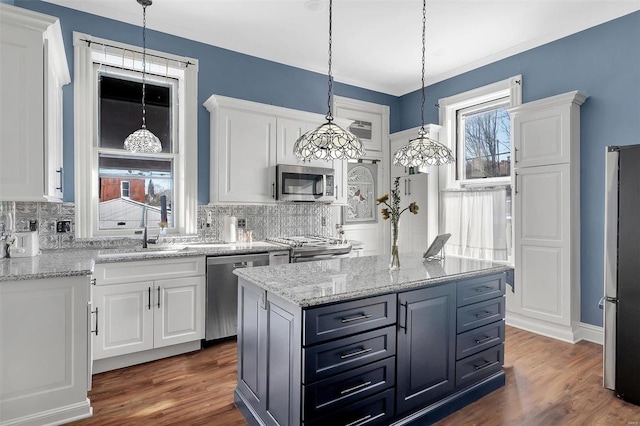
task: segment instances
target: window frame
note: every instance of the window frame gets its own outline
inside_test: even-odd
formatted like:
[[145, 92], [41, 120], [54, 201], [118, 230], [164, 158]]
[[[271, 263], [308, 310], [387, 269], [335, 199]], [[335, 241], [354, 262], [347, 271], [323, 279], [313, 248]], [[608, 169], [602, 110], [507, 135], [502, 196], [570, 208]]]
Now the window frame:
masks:
[[[459, 155], [461, 148], [458, 143], [460, 139], [458, 135], [461, 130], [458, 124], [458, 112], [477, 106], [485, 105], [500, 99], [508, 99], [508, 109], [522, 104], [522, 75], [517, 75], [510, 78], [439, 100], [440, 116], [440, 125], [442, 126], [441, 141], [451, 149], [457, 162], [451, 165], [440, 167], [440, 189], [461, 188], [467, 186], [492, 186], [498, 184], [511, 184], [511, 176], [505, 177], [481, 179], [457, 179], [456, 170], [464, 161], [464, 155]], [[513, 174], [513, 165], [510, 166], [511, 174]]]
[[[99, 116], [98, 75], [106, 65], [123, 68], [122, 73], [142, 74], [142, 49], [135, 46], [98, 38], [74, 31], [74, 140], [75, 220], [76, 238], [88, 238], [110, 236], [130, 236], [142, 228], [126, 229], [99, 229], [99, 181], [98, 162], [99, 152], [104, 153], [107, 149], [98, 147], [98, 120]], [[174, 158], [174, 204], [172, 208], [174, 216], [174, 228], [169, 231], [175, 234], [188, 235], [197, 234], [197, 90], [198, 60], [147, 49], [147, 80], [162, 82], [166, 77], [176, 79], [178, 89], [174, 95], [173, 105], [177, 110], [174, 116], [178, 118], [174, 126], [173, 154], [155, 154], [165, 159], [169, 155]], [[154, 155], [144, 154], [144, 158]]]

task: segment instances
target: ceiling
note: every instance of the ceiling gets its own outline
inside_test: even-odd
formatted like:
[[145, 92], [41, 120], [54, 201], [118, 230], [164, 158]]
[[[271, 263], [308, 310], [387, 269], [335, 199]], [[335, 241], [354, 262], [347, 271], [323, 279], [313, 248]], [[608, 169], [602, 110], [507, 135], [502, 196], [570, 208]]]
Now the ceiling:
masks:
[[[431, 84], [635, 11], [640, 10], [640, 0], [427, 0], [426, 83]], [[325, 74], [328, 68], [328, 0], [156, 0], [147, 9], [147, 24], [149, 28], [281, 63]], [[422, 3], [418, 0], [336, 0], [333, 5], [333, 74], [336, 81], [399, 96], [420, 88], [421, 60]], [[141, 26], [142, 10], [136, 0], [45, 0], [51, 3]]]

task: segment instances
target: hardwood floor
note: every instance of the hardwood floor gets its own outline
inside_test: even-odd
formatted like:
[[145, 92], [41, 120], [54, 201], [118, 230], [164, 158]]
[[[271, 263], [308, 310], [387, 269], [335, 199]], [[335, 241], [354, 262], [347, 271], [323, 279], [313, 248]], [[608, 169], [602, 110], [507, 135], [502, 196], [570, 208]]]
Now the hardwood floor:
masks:
[[[572, 425], [640, 425], [640, 407], [619, 400], [612, 392], [602, 387], [602, 347], [585, 341], [572, 345], [507, 326], [505, 355], [506, 386], [440, 421], [438, 426], [457, 425], [518, 425], [531, 426]], [[93, 389], [89, 394], [94, 411], [93, 418], [71, 423], [75, 426], [95, 425], [247, 425], [233, 403], [233, 393], [236, 383], [236, 341], [228, 340], [198, 352], [100, 374], [93, 376]]]

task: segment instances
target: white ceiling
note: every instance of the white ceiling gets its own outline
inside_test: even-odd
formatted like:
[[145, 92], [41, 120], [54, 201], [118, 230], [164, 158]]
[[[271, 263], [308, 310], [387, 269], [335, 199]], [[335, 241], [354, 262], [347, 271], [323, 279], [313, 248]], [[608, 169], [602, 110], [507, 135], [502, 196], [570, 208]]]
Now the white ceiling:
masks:
[[[434, 83], [531, 48], [616, 18], [640, 9], [640, 0], [427, 0], [427, 84]], [[156, 0], [147, 10], [147, 24], [149, 28], [285, 64], [326, 74], [328, 66], [328, 0]], [[333, 4], [333, 74], [336, 81], [395, 95], [402, 95], [420, 88], [421, 60], [422, 2], [418, 0], [335, 0]], [[142, 10], [136, 0], [45, 0], [51, 3], [141, 26]], [[636, 48], [638, 40], [630, 41]]]

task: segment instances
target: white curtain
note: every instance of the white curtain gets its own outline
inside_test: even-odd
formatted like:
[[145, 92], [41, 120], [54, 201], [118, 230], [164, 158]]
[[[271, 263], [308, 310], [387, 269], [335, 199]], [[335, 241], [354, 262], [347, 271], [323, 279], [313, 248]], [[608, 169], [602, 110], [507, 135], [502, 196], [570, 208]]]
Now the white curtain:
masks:
[[442, 202], [441, 227], [441, 233], [450, 233], [451, 237], [445, 246], [445, 253], [454, 255], [491, 260], [508, 260], [509, 250], [508, 242], [507, 211], [506, 205], [507, 199], [507, 187], [499, 187], [490, 189], [469, 189], [446, 191], [441, 192]]

